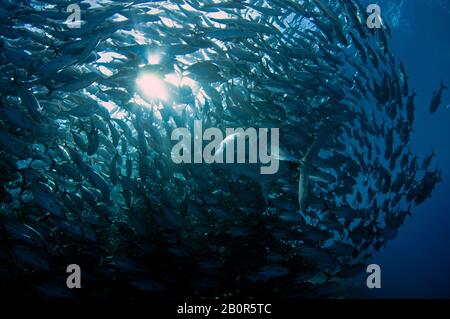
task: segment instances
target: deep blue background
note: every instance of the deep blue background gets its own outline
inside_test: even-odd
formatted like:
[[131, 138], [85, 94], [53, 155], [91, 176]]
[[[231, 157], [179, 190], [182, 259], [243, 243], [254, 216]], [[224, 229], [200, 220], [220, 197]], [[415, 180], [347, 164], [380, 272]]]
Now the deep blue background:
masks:
[[[404, 225], [400, 228], [398, 237], [373, 257], [369, 262], [380, 264], [382, 271], [382, 288], [371, 290], [365, 287], [365, 277], [360, 278], [353, 289], [356, 297], [395, 298], [450, 298], [450, 142], [450, 90], [444, 91], [443, 103], [437, 113], [431, 115], [427, 111], [433, 90], [438, 89], [441, 77], [450, 88], [450, 0], [389, 0], [389, 6], [396, 2], [397, 10], [388, 12], [397, 14], [398, 24], [392, 27], [391, 49], [399, 62], [403, 61], [410, 79], [410, 87], [417, 91], [415, 132], [412, 138], [412, 149], [423, 157], [434, 148], [437, 155], [432, 167], [437, 164], [442, 171], [444, 181], [440, 183], [430, 199], [423, 204], [413, 209], [413, 217], [407, 219]], [[379, 3], [381, 7], [383, 15], [383, 3]]]

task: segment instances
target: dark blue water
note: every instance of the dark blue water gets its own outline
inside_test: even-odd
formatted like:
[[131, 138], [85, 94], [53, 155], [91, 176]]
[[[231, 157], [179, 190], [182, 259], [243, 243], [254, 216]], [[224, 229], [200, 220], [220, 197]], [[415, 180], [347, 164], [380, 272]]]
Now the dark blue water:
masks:
[[[443, 174], [443, 182], [439, 184], [431, 199], [413, 209], [413, 217], [406, 220], [405, 224], [400, 228], [398, 237], [372, 258], [371, 262], [379, 264], [382, 269], [382, 288], [375, 291], [364, 288], [365, 282], [361, 280], [361, 289], [357, 291], [357, 296], [384, 298], [450, 298], [450, 149], [449, 145], [450, 127], [450, 92], [446, 91], [443, 96], [443, 103], [437, 114], [429, 115], [428, 108], [432, 91], [438, 89], [441, 77], [446, 85], [450, 86], [450, 1], [428, 0], [406, 0], [397, 11], [398, 24], [392, 28], [393, 37], [391, 41], [391, 48], [398, 60], [402, 60], [410, 77], [410, 87], [414, 89], [418, 95], [416, 99], [416, 116], [415, 133], [412, 138], [412, 145], [417, 153], [423, 156], [434, 148], [437, 154], [436, 162]], [[398, 5], [403, 1], [398, 1]]]

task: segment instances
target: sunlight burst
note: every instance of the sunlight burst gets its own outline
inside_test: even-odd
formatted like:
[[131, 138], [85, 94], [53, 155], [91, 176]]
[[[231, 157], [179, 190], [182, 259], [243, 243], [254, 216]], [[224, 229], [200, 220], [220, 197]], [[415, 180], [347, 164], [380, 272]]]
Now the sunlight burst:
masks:
[[153, 99], [157, 99], [165, 101], [168, 99], [168, 92], [165, 83], [158, 77], [152, 74], [142, 74], [137, 78], [136, 83], [141, 92], [147, 97]]

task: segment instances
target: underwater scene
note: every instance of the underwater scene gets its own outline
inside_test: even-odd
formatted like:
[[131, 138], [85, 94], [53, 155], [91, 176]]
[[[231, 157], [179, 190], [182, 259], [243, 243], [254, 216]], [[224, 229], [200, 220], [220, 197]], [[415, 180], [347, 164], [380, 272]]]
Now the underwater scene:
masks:
[[[450, 298], [450, 201], [449, 197], [450, 77], [450, 1], [442, 0], [127, 0], [0, 0], [0, 288], [3, 296], [36, 300], [243, 300]], [[271, 313], [267, 305], [228, 308], [229, 313]], [[192, 308], [183, 302], [178, 313], [210, 314], [208, 308]]]

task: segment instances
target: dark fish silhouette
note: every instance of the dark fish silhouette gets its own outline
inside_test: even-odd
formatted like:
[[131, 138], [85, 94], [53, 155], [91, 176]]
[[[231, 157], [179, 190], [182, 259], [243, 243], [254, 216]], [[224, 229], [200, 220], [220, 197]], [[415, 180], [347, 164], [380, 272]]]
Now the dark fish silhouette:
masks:
[[431, 114], [435, 113], [438, 109], [441, 104], [442, 100], [441, 102], [442, 94], [443, 90], [447, 89], [447, 85], [446, 87], [441, 79], [441, 81], [440, 87], [437, 91], [433, 92], [433, 94], [432, 98], [430, 102], [429, 110]]

